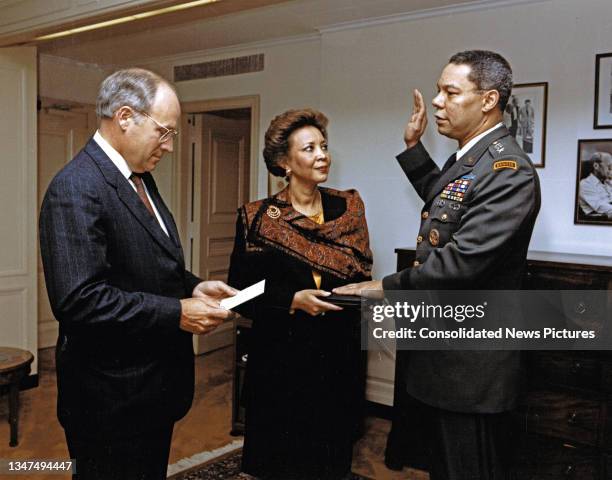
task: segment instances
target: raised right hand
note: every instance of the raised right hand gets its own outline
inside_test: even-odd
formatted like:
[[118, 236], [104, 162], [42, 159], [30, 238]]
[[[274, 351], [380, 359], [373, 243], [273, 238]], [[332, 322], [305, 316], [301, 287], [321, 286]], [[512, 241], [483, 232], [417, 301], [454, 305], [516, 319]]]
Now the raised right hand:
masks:
[[219, 326], [222, 323], [233, 315], [232, 311], [221, 308], [217, 301], [209, 297], [204, 297], [200, 298], [195, 298], [181, 299], [181, 317], [179, 326], [181, 329], [194, 334], [201, 335], [209, 333]]
[[335, 311], [339, 311], [343, 309], [336, 305], [322, 301], [318, 297], [325, 297], [331, 295], [331, 293], [323, 290], [308, 289], [306, 290], [299, 291], [294, 294], [293, 300], [290, 309], [300, 309], [313, 316], [332, 310]]
[[427, 124], [427, 114], [425, 104], [422, 95], [419, 90], [415, 89], [413, 92], [413, 100], [414, 102], [412, 115], [405, 128], [404, 135], [404, 140], [408, 149], [413, 148], [418, 143], [426, 128]]

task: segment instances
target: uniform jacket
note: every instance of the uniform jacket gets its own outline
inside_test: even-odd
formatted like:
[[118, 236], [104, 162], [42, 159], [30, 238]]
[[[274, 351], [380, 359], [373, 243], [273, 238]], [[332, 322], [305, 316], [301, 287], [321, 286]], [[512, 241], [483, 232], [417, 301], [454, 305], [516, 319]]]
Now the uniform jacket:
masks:
[[[540, 206], [540, 192], [538, 176], [531, 162], [503, 125], [489, 133], [446, 171], [441, 172], [420, 143], [397, 157], [401, 167], [425, 203], [421, 215], [415, 262], [413, 266], [383, 279], [384, 290], [421, 289], [519, 289], [531, 235]], [[401, 363], [408, 392], [425, 403], [438, 407], [456, 411], [488, 413], [503, 411], [512, 408], [518, 396], [519, 354], [511, 351], [489, 352], [420, 351], [416, 352], [401, 352]]]
[[186, 413], [192, 401], [194, 378], [192, 335], [179, 329], [181, 307], [178, 299], [188, 297], [200, 279], [185, 270], [183, 254], [174, 219], [159, 194], [152, 176], [145, 173], [143, 180], [169, 232], [167, 236], [128, 182], [95, 141], [90, 140], [83, 150], [53, 178], [43, 201], [40, 217], [40, 245], [48, 294], [53, 312], [60, 325], [56, 351], [58, 388], [58, 416], [65, 429], [78, 429], [79, 434], [122, 436], [141, 433], [177, 419]]

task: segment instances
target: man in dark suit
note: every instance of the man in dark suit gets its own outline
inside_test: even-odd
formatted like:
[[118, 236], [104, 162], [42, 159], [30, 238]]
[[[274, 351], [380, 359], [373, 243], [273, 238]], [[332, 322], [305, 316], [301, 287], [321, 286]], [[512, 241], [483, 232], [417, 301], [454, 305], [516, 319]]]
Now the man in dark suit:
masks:
[[[502, 115], [512, 89], [512, 71], [507, 61], [497, 53], [485, 51], [467, 51], [453, 55], [438, 81], [438, 93], [433, 101], [438, 132], [457, 141], [459, 147], [440, 171], [420, 142], [427, 124], [425, 105], [421, 93], [414, 90], [414, 111], [403, 136], [408, 149], [397, 157], [401, 167], [424, 202], [414, 265], [380, 280], [350, 285], [333, 291], [342, 294], [360, 294], [363, 290], [454, 289], [519, 289], [526, 260], [527, 250], [540, 205], [539, 181], [533, 165], [502, 123]], [[408, 464], [415, 465], [418, 447], [424, 447], [425, 465], [430, 471], [432, 480], [507, 479], [509, 467], [509, 411], [515, 406], [519, 385], [519, 351], [414, 351], [397, 353], [403, 390], [394, 403], [400, 409], [414, 439], [413, 451], [407, 452]]]
[[220, 307], [219, 299], [236, 294], [235, 290], [221, 282], [204, 282], [186, 270], [177, 229], [171, 214], [160, 196], [151, 173], [165, 152], [171, 152], [180, 116], [180, 103], [171, 85], [154, 73], [139, 68], [117, 71], [102, 82], [97, 100], [98, 130], [82, 151], [55, 176], [46, 193], [40, 213], [40, 243], [45, 276], [51, 306], [60, 326], [56, 351], [58, 392], [58, 417], [65, 430], [70, 456], [76, 459], [76, 479], [165, 479], [174, 422], [186, 414], [191, 404], [194, 390], [194, 366], [192, 334], [206, 334], [228, 318], [230, 312]]

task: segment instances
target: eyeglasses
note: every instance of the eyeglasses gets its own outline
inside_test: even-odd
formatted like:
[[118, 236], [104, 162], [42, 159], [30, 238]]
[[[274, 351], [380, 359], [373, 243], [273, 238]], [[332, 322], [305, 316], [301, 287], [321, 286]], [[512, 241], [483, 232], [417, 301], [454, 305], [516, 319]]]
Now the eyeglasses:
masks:
[[179, 133], [177, 130], [168, 128], [156, 120], [148, 114], [146, 112], [134, 109], [138, 113], [142, 114], [151, 120], [160, 128], [164, 131], [161, 135], [159, 139], [160, 144], [164, 143], [169, 140], [175, 138]]

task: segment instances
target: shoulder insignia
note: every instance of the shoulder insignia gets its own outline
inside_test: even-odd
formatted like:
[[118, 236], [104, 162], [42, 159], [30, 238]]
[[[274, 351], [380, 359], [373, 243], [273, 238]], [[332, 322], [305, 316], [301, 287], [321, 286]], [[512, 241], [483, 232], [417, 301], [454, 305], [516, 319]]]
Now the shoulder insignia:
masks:
[[496, 171], [503, 169], [509, 169], [518, 170], [518, 165], [516, 161], [512, 160], [500, 160], [502, 161], [498, 161], [493, 164], [493, 170]]
[[504, 145], [497, 141], [496, 141], [492, 143], [492, 147], [496, 150], [497, 153], [502, 153], [505, 149]]

